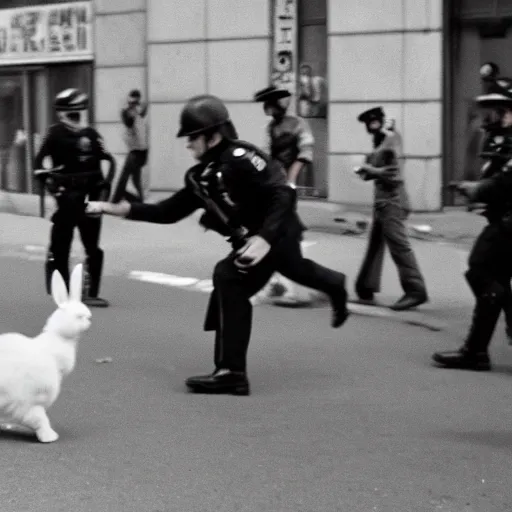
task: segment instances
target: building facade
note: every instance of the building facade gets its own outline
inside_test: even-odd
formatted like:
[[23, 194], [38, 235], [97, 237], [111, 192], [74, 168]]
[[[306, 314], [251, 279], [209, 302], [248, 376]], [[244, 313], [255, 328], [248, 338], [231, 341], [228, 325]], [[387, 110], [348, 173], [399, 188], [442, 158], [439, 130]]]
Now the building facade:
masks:
[[365, 109], [381, 104], [403, 137], [405, 179], [414, 211], [436, 211], [458, 200], [443, 187], [449, 180], [464, 177], [468, 165], [467, 146], [473, 115], [472, 97], [480, 92], [478, 69], [484, 61], [497, 61], [504, 75], [512, 75], [512, 60], [503, 50], [509, 38], [508, 23], [512, 16], [512, 0], [401, 0], [392, 2], [347, 0], [109, 0], [80, 1], [2, 0], [0, 13], [0, 187], [17, 192], [35, 192], [30, 165], [43, 133], [54, 119], [50, 101], [59, 89], [79, 87], [92, 94], [90, 117], [121, 165], [126, 154], [119, 114], [129, 90], [139, 88], [149, 103], [150, 154], [146, 177], [152, 191], [171, 191], [182, 187], [184, 171], [193, 163], [182, 140], [176, 139], [180, 110], [188, 97], [206, 92], [225, 99], [241, 137], [263, 146], [267, 120], [260, 105], [252, 102], [254, 92], [274, 81], [294, 92], [293, 110], [308, 119], [317, 140], [315, 162], [302, 175], [300, 194], [348, 204], [371, 204], [373, 187], [357, 178], [352, 171], [370, 148], [370, 138], [356, 116]]

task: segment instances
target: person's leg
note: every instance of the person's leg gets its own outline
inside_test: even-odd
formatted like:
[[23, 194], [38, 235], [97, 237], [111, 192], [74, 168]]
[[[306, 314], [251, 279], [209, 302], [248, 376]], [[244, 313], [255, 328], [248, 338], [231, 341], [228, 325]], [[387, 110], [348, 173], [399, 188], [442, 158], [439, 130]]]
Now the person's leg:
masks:
[[408, 236], [405, 221], [405, 215], [403, 210], [399, 205], [389, 204], [383, 208], [382, 217], [382, 225], [384, 238], [390, 252], [392, 258], [397, 268], [401, 285], [406, 294], [394, 304], [391, 308], [395, 310], [404, 310], [413, 308], [425, 303], [428, 299], [425, 282], [422, 275]]
[[58, 270], [69, 288], [69, 259], [73, 237], [74, 230], [76, 225], [75, 212], [63, 206], [58, 204], [58, 208], [51, 218], [52, 224], [50, 235], [50, 243], [48, 248], [45, 266], [45, 278], [46, 290], [49, 295], [51, 294], [51, 282], [53, 271]]
[[252, 325], [252, 305], [249, 299], [260, 290], [267, 282], [274, 271], [272, 257], [268, 257], [254, 267], [242, 272], [234, 263], [234, 256], [230, 255], [218, 263], [214, 269], [213, 278], [214, 289], [211, 295], [205, 323], [205, 331], [216, 331], [214, 356], [215, 370], [213, 374], [188, 378], [186, 384], [189, 389], [196, 392], [227, 393], [244, 395], [249, 394], [249, 384], [247, 378], [247, 353], [250, 340]]
[[138, 199], [140, 202], [144, 202], [144, 195], [142, 183], [142, 170], [147, 160], [147, 151], [136, 151], [134, 164], [132, 170], [131, 178], [135, 188], [139, 196]]
[[332, 326], [336, 328], [341, 326], [345, 322], [349, 315], [347, 305], [346, 278], [344, 274], [325, 267], [309, 259], [303, 257], [301, 246], [298, 240], [291, 240], [282, 245], [276, 253], [276, 263], [277, 269], [282, 275], [300, 285], [320, 291], [329, 296], [333, 309]]
[[130, 151], [127, 156], [119, 178], [114, 192], [112, 197], [111, 202], [115, 203], [119, 203], [124, 197], [126, 191], [126, 187], [129, 179], [133, 171], [135, 164], [136, 158], [133, 151]]
[[488, 225], [476, 240], [469, 257], [469, 268], [465, 275], [468, 283], [477, 300], [473, 311], [472, 322], [464, 344], [458, 351], [437, 352], [433, 356], [433, 360], [440, 365], [447, 368], [460, 368], [476, 370], [490, 370], [490, 363], [488, 349], [500, 314], [505, 304], [507, 284], [510, 280], [510, 258], [512, 254], [510, 247], [511, 243], [500, 232], [496, 226]]
[[106, 300], [99, 297], [103, 269], [104, 257], [104, 252], [99, 246], [99, 241], [102, 221], [101, 217], [92, 217], [84, 215], [79, 219], [78, 226], [79, 231], [86, 255], [86, 269], [89, 281], [88, 285], [87, 296], [83, 296], [83, 301], [86, 305], [96, 307], [108, 307], [109, 303]]
[[374, 210], [373, 220], [366, 251], [355, 284], [355, 290], [359, 300], [367, 302], [373, 302], [374, 298], [374, 294], [380, 292], [385, 247], [381, 220], [378, 212]]

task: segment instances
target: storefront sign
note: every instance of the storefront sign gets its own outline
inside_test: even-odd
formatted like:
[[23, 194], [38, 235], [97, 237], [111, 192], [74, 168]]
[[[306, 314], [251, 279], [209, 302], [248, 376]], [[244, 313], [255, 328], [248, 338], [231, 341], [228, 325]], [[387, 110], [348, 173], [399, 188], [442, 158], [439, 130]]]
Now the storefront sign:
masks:
[[0, 65], [7, 65], [85, 60], [93, 60], [92, 17], [92, 2], [73, 2], [24, 8], [0, 10]]
[[[296, 92], [297, 70], [296, 58], [297, 48], [297, 0], [274, 0], [274, 34], [273, 47], [272, 70], [272, 84], [276, 86], [285, 88], [293, 94]], [[292, 101], [290, 106], [290, 110], [294, 110], [294, 102]]]

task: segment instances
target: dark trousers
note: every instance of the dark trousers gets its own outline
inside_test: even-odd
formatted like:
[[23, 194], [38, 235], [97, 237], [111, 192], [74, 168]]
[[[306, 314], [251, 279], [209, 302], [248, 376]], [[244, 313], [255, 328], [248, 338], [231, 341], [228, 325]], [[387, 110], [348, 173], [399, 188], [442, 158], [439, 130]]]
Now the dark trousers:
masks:
[[249, 299], [263, 288], [275, 271], [304, 286], [321, 291], [335, 298], [344, 291], [344, 275], [320, 265], [303, 257], [299, 238], [286, 237], [276, 244], [260, 263], [246, 272], [241, 272], [234, 263], [235, 255], [231, 254], [216, 265], [213, 276], [214, 289], [211, 295], [204, 328], [207, 331], [216, 330], [214, 361], [216, 369], [220, 368], [245, 372], [247, 355], [252, 325], [252, 305]]
[[392, 258], [397, 268], [401, 285], [406, 294], [426, 293], [426, 286], [409, 240], [405, 223], [408, 214], [399, 206], [391, 203], [383, 205], [379, 205], [374, 208], [373, 223], [365, 256], [356, 281], [356, 292], [360, 295], [380, 292], [385, 248], [388, 247]]
[[512, 230], [506, 228], [500, 223], [493, 223], [486, 226], [475, 242], [471, 251], [468, 262], [469, 266], [465, 276], [470, 287], [476, 298], [471, 327], [465, 343], [466, 348], [472, 352], [486, 352], [491, 341], [501, 311], [507, 309], [512, 302], [512, 292], [510, 283], [512, 276]]
[[[69, 288], [69, 258], [75, 227], [78, 229], [86, 254], [86, 264], [90, 279], [89, 296], [97, 297], [99, 293], [104, 255], [99, 246], [99, 241], [102, 221], [101, 217], [92, 217], [85, 214], [84, 195], [66, 195], [57, 199], [57, 209], [51, 218], [52, 224], [46, 266], [46, 280], [47, 292], [50, 293], [51, 274], [58, 269]], [[94, 194], [90, 194], [89, 199], [95, 200]]]
[[[142, 168], [146, 165], [148, 154], [148, 150], [132, 150], [128, 154], [112, 198], [112, 203], [117, 203], [127, 196], [126, 187], [130, 178], [131, 178], [139, 197], [136, 199], [143, 203]], [[129, 196], [133, 196], [130, 193]]]

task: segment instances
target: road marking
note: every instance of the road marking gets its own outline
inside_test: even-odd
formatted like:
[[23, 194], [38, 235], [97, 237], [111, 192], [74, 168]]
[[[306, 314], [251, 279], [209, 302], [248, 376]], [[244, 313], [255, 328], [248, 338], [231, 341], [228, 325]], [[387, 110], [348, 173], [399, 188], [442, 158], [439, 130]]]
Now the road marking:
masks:
[[213, 289], [212, 279], [202, 280], [197, 278], [185, 277], [169, 274], [146, 271], [132, 271], [127, 275], [131, 279], [146, 282], [173, 287], [182, 288], [205, 293], [210, 293]]

